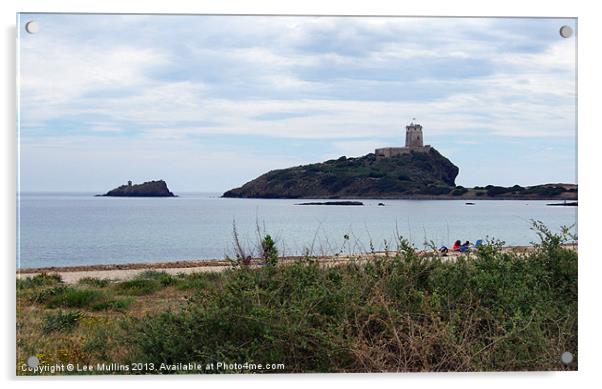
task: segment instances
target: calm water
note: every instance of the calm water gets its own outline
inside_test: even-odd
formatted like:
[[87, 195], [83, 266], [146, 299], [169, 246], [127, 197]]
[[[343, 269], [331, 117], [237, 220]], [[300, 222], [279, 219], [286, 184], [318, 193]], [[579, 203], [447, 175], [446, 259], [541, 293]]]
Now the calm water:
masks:
[[[251, 248], [256, 241], [258, 225], [277, 240], [280, 250], [287, 254], [295, 254], [312, 247], [315, 254], [356, 251], [369, 251], [371, 239], [376, 250], [384, 249], [384, 240], [395, 242], [396, 231], [422, 248], [426, 239], [449, 246], [454, 239], [474, 241], [490, 235], [511, 245], [526, 245], [537, 238], [530, 228], [530, 219], [541, 220], [554, 230], [563, 225], [576, 224], [577, 209], [573, 207], [548, 207], [545, 201], [476, 201], [474, 206], [465, 206], [465, 201], [364, 200], [364, 207], [334, 206], [298, 206], [294, 204], [307, 200], [221, 199], [218, 194], [184, 194], [177, 198], [113, 198], [95, 197], [91, 194], [21, 194], [18, 251], [18, 267], [32, 267], [163, 261], [186, 259], [219, 259], [232, 254], [232, 232], [234, 219], [243, 244]], [[381, 201], [385, 203], [385, 207], [376, 206]]]

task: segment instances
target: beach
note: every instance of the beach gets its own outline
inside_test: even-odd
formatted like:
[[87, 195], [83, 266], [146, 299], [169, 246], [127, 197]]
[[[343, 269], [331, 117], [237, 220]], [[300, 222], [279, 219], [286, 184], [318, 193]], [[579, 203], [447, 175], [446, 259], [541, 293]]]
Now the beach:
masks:
[[[74, 284], [83, 278], [90, 278], [107, 279], [119, 281], [132, 279], [141, 273], [150, 270], [163, 271], [171, 275], [213, 272], [220, 272], [236, 267], [235, 263], [227, 260], [188, 260], [184, 261], [145, 263], [118, 264], [33, 268], [17, 269], [17, 277], [31, 277], [44, 273], [55, 273], [60, 275], [64, 283]], [[345, 254], [311, 257], [311, 259], [317, 261], [324, 266], [330, 266], [352, 262], [364, 262], [378, 258], [394, 257], [397, 253], [380, 251], [371, 253]], [[471, 255], [471, 253], [450, 252], [444, 256], [431, 250], [420, 250], [416, 252], [420, 256], [440, 256], [445, 260], [452, 260], [463, 254]], [[509, 246], [502, 248], [503, 252], [510, 252], [521, 253], [532, 251], [536, 246]], [[306, 258], [301, 256], [289, 256], [278, 259], [281, 265], [287, 265]], [[261, 259], [255, 258], [249, 264], [250, 268], [263, 266]], [[577, 250], [577, 244], [566, 244], [565, 247]]]

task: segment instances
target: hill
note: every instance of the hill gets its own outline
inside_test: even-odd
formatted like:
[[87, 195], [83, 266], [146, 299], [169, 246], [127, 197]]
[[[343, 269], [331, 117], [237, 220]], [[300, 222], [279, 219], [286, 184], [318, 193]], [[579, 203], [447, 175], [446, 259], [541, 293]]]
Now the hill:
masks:
[[326, 199], [349, 198], [397, 199], [458, 199], [473, 200], [477, 199], [530, 200], [578, 200], [578, 188], [576, 184], [553, 183], [523, 187], [518, 185], [507, 187], [491, 185], [468, 188], [454, 185], [460, 169], [432, 147], [428, 152], [413, 151], [397, 156], [385, 158], [370, 154], [356, 158], [342, 157], [324, 162], [270, 171], [246, 183], [241, 187], [224, 192], [223, 197], [240, 198], [322, 198]]
[[356, 158], [342, 157], [324, 162], [271, 171], [237, 188], [225, 192], [222, 197], [265, 198], [399, 198], [413, 196], [433, 196], [450, 193], [455, 186], [455, 179], [459, 172], [459, 168], [433, 148], [426, 152], [412, 152], [389, 158], [384, 158], [371, 154]]

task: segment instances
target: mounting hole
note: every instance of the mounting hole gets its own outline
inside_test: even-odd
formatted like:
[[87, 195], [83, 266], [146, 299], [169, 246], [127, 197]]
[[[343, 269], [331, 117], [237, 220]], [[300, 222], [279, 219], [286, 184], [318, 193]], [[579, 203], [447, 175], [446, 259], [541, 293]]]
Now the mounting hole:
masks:
[[27, 360], [27, 366], [29, 366], [31, 368], [36, 368], [38, 367], [40, 362], [37, 356], [33, 355], [35, 356], [30, 356]]
[[572, 36], [573, 32], [572, 28], [570, 26], [566, 25], [565, 25], [560, 28], [559, 32], [562, 38], [568, 38]]
[[561, 356], [561, 362], [566, 365], [570, 364], [573, 360], [574, 358], [572, 353], [567, 351], [565, 352], [563, 352]]
[[25, 24], [25, 29], [28, 33], [33, 34], [37, 33], [39, 30], [39, 23], [36, 21], [30, 21]]

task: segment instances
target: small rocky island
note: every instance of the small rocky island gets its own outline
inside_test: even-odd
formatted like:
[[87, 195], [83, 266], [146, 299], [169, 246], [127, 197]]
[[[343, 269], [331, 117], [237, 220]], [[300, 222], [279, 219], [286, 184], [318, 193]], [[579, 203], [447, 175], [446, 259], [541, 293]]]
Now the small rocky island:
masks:
[[128, 181], [127, 185], [123, 185], [107, 192], [106, 194], [96, 196], [117, 197], [176, 197], [168, 188], [166, 182], [162, 180], [155, 181], [151, 181], [140, 184], [132, 184], [132, 181]]

